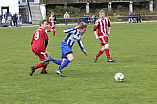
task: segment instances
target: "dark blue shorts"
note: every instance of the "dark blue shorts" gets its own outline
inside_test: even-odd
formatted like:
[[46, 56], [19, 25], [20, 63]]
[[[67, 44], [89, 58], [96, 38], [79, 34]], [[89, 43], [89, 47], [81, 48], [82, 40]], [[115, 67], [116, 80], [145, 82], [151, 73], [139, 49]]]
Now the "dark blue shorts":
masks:
[[66, 42], [62, 41], [60, 47], [62, 51], [62, 56], [60, 57], [65, 58], [67, 58], [67, 55], [71, 53], [73, 53], [71, 47], [68, 46]]

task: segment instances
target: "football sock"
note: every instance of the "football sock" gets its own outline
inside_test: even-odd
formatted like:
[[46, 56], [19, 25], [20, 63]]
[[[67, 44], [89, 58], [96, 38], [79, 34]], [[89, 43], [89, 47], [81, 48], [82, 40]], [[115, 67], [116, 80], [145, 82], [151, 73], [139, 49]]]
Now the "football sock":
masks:
[[97, 59], [101, 54], [103, 54], [104, 51], [100, 50], [98, 54], [96, 56]]
[[105, 49], [105, 52], [107, 56], [111, 55], [109, 53], [109, 49]]
[[42, 62], [41, 63], [35, 66], [34, 69], [35, 70], [38, 68], [45, 66], [44, 65]]
[[53, 36], [55, 36], [55, 31], [53, 31]]
[[53, 62], [59, 65], [61, 65], [62, 61], [63, 60], [59, 60], [55, 59]]
[[44, 65], [42, 69], [43, 72], [47, 71], [46, 70], [47, 65]]
[[64, 61], [60, 66], [58, 69], [59, 70], [61, 70], [71, 62], [69, 61], [71, 60], [68, 59], [64, 60]]
[[50, 61], [54, 61], [54, 59], [52, 58], [50, 58]]

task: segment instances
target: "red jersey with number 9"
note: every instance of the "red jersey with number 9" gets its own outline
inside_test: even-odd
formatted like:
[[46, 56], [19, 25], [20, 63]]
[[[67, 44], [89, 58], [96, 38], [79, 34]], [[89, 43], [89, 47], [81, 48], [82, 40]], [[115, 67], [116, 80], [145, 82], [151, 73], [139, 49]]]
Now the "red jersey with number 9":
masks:
[[33, 37], [31, 42], [33, 42], [32, 46], [32, 50], [35, 50], [39, 52], [45, 52], [45, 43], [44, 45], [45, 40], [48, 40], [47, 30], [42, 27], [39, 28], [34, 32]]

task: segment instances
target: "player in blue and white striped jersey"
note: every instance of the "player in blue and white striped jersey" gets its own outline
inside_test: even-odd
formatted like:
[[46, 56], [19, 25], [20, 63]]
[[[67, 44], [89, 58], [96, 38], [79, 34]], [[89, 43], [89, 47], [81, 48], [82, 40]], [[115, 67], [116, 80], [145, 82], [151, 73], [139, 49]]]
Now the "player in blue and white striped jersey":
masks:
[[74, 59], [72, 49], [71, 49], [74, 44], [74, 43], [78, 42], [78, 44], [83, 53], [87, 56], [87, 53], [83, 46], [82, 41], [83, 35], [86, 31], [87, 26], [86, 23], [82, 22], [78, 25], [78, 26], [65, 29], [64, 32], [64, 33], [68, 33], [68, 34], [64, 41], [62, 41], [60, 47], [62, 51], [62, 56], [61, 56], [63, 60], [61, 61], [62, 60], [57, 60], [52, 58], [51, 60], [55, 63], [61, 66], [54, 72], [60, 75], [62, 77], [64, 77], [64, 75], [63, 75], [61, 70], [69, 64]]

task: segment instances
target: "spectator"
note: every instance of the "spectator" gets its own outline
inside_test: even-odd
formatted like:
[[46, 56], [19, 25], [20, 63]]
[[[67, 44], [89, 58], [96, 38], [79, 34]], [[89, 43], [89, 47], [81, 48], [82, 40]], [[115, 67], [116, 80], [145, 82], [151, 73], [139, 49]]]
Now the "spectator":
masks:
[[5, 22], [5, 26], [8, 26], [8, 16], [7, 11], [4, 15]]
[[133, 22], [132, 16], [130, 12], [129, 11], [128, 18], [129, 23], [132, 22]]
[[132, 20], [133, 18], [133, 23], [136, 23], [136, 17], [137, 17], [135, 13], [134, 13], [132, 17], [133, 17]]
[[95, 24], [96, 18], [96, 16], [94, 14], [92, 17], [92, 23]]
[[139, 20], [141, 24], [141, 17], [139, 11], [137, 14], [137, 24]]
[[18, 21], [17, 19], [18, 23], [17, 26], [20, 27], [21, 27], [21, 22], [22, 20], [21, 15], [22, 14], [18, 13]]
[[85, 13], [82, 17], [82, 21], [86, 23], [86, 16]]
[[12, 20], [15, 27], [17, 26], [17, 18], [15, 13], [12, 17]]
[[2, 21], [3, 17], [0, 13], [0, 27], [2, 27]]
[[16, 12], [15, 11], [16, 22], [16, 26], [18, 26], [17, 23], [18, 16]]
[[90, 17], [91, 16], [87, 15], [87, 23], [90, 24], [91, 22]]
[[13, 26], [12, 25], [12, 16], [11, 12], [9, 12], [8, 17], [9, 27]]
[[67, 12], [64, 14], [65, 24], [66, 26], [68, 22], [68, 20], [70, 17], [70, 16]]

